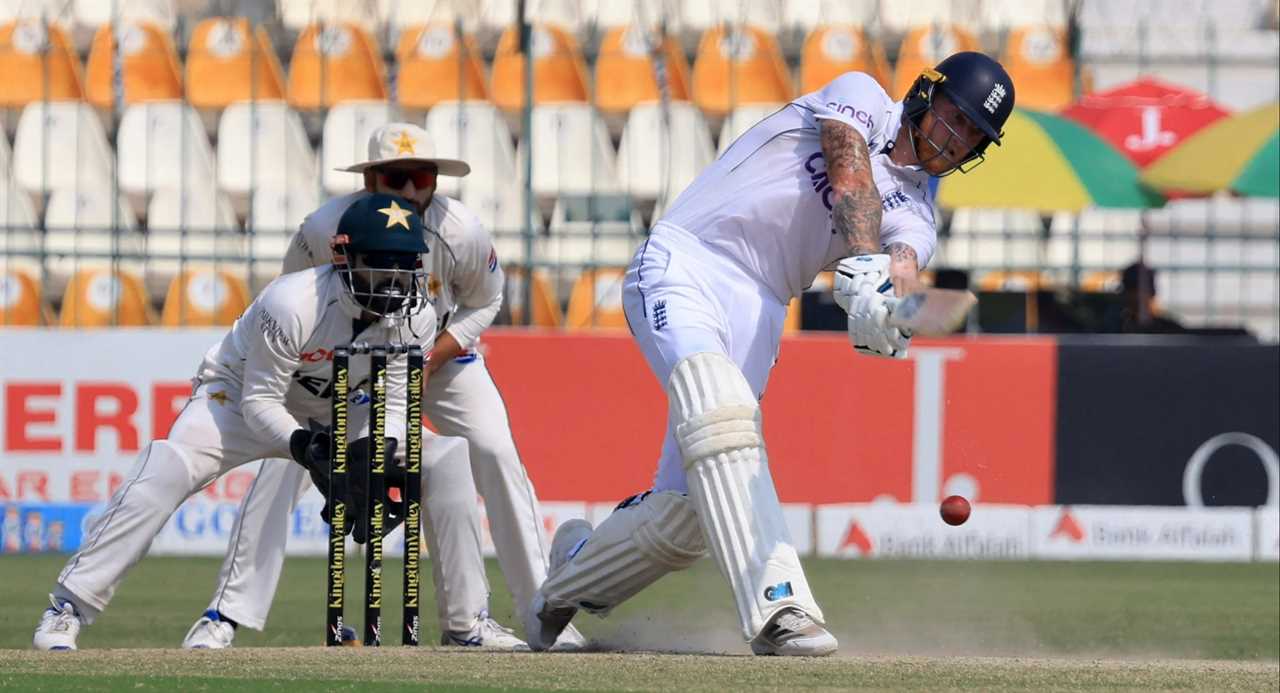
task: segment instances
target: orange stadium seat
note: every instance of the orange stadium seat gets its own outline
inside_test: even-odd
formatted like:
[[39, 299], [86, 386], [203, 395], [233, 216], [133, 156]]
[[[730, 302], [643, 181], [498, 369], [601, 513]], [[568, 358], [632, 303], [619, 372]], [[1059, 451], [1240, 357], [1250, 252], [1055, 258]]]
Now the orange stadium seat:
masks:
[[288, 100], [291, 106], [300, 110], [312, 110], [329, 107], [344, 100], [363, 99], [387, 99], [387, 93], [383, 66], [376, 41], [356, 23], [337, 23], [325, 25], [311, 25], [300, 34], [295, 44], [290, 65], [288, 81]]
[[1033, 271], [994, 271], [983, 274], [976, 284], [981, 291], [1034, 291], [1053, 287], [1053, 282], [1045, 273]]
[[[647, 32], [640, 27], [633, 25], [611, 29], [603, 38], [595, 67], [595, 98], [597, 107], [607, 115], [622, 116], [638, 103], [646, 101], [659, 101], [660, 93], [651, 52], [651, 43], [660, 39], [656, 32]], [[689, 100], [689, 68], [683, 52], [675, 39], [668, 36], [662, 38], [662, 52], [665, 59], [665, 70], [669, 98], [673, 100]]]
[[216, 112], [237, 101], [256, 99], [283, 99], [285, 94], [283, 72], [265, 30], [260, 25], [251, 34], [249, 19], [216, 17], [202, 20], [196, 27], [189, 41], [186, 68], [187, 97], [193, 107]]
[[622, 305], [622, 285], [625, 272], [624, 268], [596, 268], [586, 270], [578, 277], [571, 291], [565, 324], [570, 329], [593, 328], [628, 328]]
[[86, 99], [93, 105], [101, 109], [110, 109], [114, 104], [115, 45], [118, 39], [122, 67], [123, 103], [129, 104], [153, 100], [181, 99], [183, 93], [181, 73], [177, 55], [169, 35], [155, 24], [123, 22], [117, 25], [104, 24], [96, 31], [86, 66]]
[[399, 69], [397, 80], [397, 92], [400, 105], [404, 108], [414, 110], [426, 110], [443, 101], [485, 100], [489, 98], [481, 55], [472, 36], [457, 37], [450, 25], [434, 24], [407, 29], [402, 33], [397, 50]]
[[1017, 87], [1017, 106], [1025, 108], [1048, 111], [1057, 111], [1071, 104], [1074, 100], [1073, 82], [1075, 67], [1067, 50], [1065, 29], [1061, 27], [1037, 26], [1014, 28], [1010, 31], [1002, 59], [1003, 63]]
[[889, 70], [882, 46], [877, 42], [868, 41], [865, 32], [859, 27], [852, 25], [828, 25], [816, 29], [810, 33], [803, 44], [801, 60], [800, 91], [804, 94], [818, 90], [837, 77], [849, 71], [869, 73], [887, 90]]
[[39, 282], [30, 272], [14, 267], [0, 268], [0, 327], [25, 326], [38, 326], [49, 322]]
[[694, 103], [713, 119], [721, 119], [739, 104], [765, 102], [786, 102], [792, 99], [791, 81], [778, 44], [773, 35], [754, 27], [743, 27], [727, 31], [722, 28], [713, 28], [704, 33], [700, 41], [693, 69], [692, 82]]
[[199, 327], [232, 325], [249, 304], [249, 289], [242, 279], [225, 270], [208, 269], [187, 270], [173, 279], [168, 289], [161, 318], [161, 325], [168, 327]]
[[[570, 33], [558, 27], [539, 24], [534, 26], [531, 38], [531, 49], [534, 56], [534, 86], [535, 104], [554, 102], [586, 102], [588, 93], [585, 65], [577, 42]], [[520, 51], [518, 31], [509, 27], [502, 33], [493, 62], [492, 77], [492, 94], [495, 105], [506, 111], [516, 111], [524, 107], [524, 58]]]
[[83, 95], [81, 68], [69, 38], [61, 28], [52, 24], [46, 27], [38, 20], [27, 19], [0, 25], [0, 76], [0, 108], [19, 109], [33, 101], [80, 99]]
[[[530, 324], [534, 326], [554, 328], [560, 327], [564, 321], [562, 310], [548, 276], [543, 271], [535, 271], [530, 282], [532, 299]], [[521, 270], [512, 268], [505, 271], [506, 289], [504, 293], [504, 302], [510, 314], [512, 323], [518, 325], [524, 324], [524, 275]]]
[[895, 100], [903, 98], [912, 84], [924, 69], [932, 67], [949, 55], [959, 51], [980, 51], [981, 47], [976, 37], [969, 31], [959, 26], [947, 25], [919, 26], [909, 31], [902, 39], [892, 87], [888, 94]]
[[793, 334], [800, 331], [802, 319], [802, 309], [800, 297], [795, 297], [789, 302], [783, 329], [783, 334]]
[[147, 326], [154, 322], [142, 281], [134, 275], [121, 271], [113, 271], [106, 267], [84, 268], [72, 276], [65, 289], [59, 323], [64, 327], [89, 328], [115, 326]]

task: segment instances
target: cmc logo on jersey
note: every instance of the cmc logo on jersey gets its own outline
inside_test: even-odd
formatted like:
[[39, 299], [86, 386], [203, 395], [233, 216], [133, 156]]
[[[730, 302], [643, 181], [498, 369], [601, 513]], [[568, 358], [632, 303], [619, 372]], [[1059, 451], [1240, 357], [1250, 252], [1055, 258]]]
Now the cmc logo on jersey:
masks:
[[859, 123], [866, 125], [869, 130], [874, 130], [875, 127], [873, 118], [868, 112], [858, 109], [850, 105], [834, 101], [826, 103], [826, 107], [832, 110], [847, 116]]

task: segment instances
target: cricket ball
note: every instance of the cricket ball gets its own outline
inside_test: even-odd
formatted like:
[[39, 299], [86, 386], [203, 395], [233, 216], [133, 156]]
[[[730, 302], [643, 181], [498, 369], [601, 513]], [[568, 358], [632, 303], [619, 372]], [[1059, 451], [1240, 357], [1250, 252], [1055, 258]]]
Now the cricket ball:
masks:
[[948, 525], [957, 526], [966, 522], [970, 515], [971, 509], [970, 503], [963, 496], [953, 495], [944, 499], [940, 506], [940, 514], [942, 518]]

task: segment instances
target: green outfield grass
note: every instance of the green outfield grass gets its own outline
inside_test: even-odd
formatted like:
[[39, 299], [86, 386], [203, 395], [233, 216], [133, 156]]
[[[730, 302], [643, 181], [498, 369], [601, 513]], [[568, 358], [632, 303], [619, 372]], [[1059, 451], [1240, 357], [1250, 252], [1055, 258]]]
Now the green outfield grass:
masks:
[[[682, 655], [489, 655], [436, 652], [418, 657], [390, 648], [374, 653], [263, 649], [317, 645], [323, 632], [323, 559], [290, 559], [266, 632], [239, 631], [236, 653], [83, 652], [59, 658], [0, 651], [0, 685], [21, 688], [172, 688], [215, 690], [243, 686], [247, 677], [274, 691], [313, 684], [335, 689], [362, 678], [350, 667], [384, 661], [386, 675], [370, 674], [389, 686], [413, 681], [446, 687], [654, 688], [677, 679], [706, 688], [765, 686], [1086, 690], [1128, 688], [1276, 690], [1280, 685], [1280, 565], [1266, 564], [978, 562], [809, 560], [805, 563], [829, 624], [841, 641], [841, 657], [822, 663], [788, 663], [744, 657], [693, 657]], [[666, 578], [605, 620], [580, 616], [579, 627], [603, 651], [745, 654], [728, 596], [712, 563], [703, 560], [693, 569]], [[219, 566], [216, 559], [147, 558], [133, 571], [97, 624], [82, 631], [81, 648], [175, 648], [206, 604]], [[0, 558], [0, 649], [29, 647], [31, 633], [63, 556]], [[384, 639], [399, 642], [399, 563], [388, 562]], [[509, 596], [494, 563], [490, 563], [494, 615], [505, 624], [518, 627]], [[362, 586], [353, 569], [347, 618], [359, 626]], [[438, 642], [432, 601], [423, 605], [425, 643]], [[1235, 664], [1196, 660], [1247, 660]]]

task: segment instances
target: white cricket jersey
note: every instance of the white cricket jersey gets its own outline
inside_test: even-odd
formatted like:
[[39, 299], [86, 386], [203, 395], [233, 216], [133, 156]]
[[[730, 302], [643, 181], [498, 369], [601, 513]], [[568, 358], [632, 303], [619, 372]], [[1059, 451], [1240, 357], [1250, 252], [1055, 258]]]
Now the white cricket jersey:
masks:
[[[504, 278], [490, 235], [478, 217], [457, 200], [435, 194], [423, 216], [427, 244], [431, 250], [427, 260], [430, 270], [427, 282], [428, 293], [439, 322], [438, 329], [449, 331], [465, 351], [472, 348], [484, 330], [492, 324], [501, 306]], [[359, 191], [330, 200], [308, 215], [290, 245], [284, 261], [283, 273], [330, 263], [332, 258], [330, 243], [342, 215], [350, 205], [371, 193]]]
[[850, 254], [845, 239], [833, 230], [831, 195], [820, 139], [820, 120], [829, 119], [848, 124], [864, 137], [871, 155], [872, 174], [880, 193], [883, 212], [880, 234], [882, 246], [901, 241], [915, 249], [921, 269], [927, 264], [937, 243], [933, 203], [935, 180], [917, 167], [900, 167], [890, 161], [888, 153], [901, 125], [902, 103], [892, 101], [874, 79], [863, 73], [849, 72], [817, 91], [802, 96], [751, 127], [677, 197], [654, 228], [659, 232], [662, 223], [677, 226], [699, 237], [701, 241], [744, 267], [784, 302], [800, 294], [823, 268]]
[[[436, 316], [429, 304], [409, 320], [383, 319], [373, 323], [354, 323], [361, 313], [333, 264], [280, 276], [269, 284], [238, 319], [223, 340], [208, 351], [197, 375], [201, 383], [217, 382], [225, 385], [226, 405], [239, 408], [249, 428], [282, 457], [289, 457], [289, 438], [311, 418], [327, 426], [331, 413], [332, 352], [336, 346], [354, 343], [419, 345], [428, 353], [435, 340]], [[387, 392], [387, 432], [403, 443], [407, 356], [389, 356]], [[367, 402], [369, 361], [367, 357], [350, 358], [349, 380], [353, 403]]]

